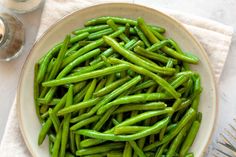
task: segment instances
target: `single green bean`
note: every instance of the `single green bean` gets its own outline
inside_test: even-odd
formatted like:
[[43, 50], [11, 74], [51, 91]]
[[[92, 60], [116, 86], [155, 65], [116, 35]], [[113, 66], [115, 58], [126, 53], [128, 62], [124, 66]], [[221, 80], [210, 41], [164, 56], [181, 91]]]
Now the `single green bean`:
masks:
[[104, 29], [90, 34], [88, 37], [89, 40], [93, 40], [98, 39], [105, 35], [111, 34], [114, 30], [111, 28], [106, 28], [108, 29]]
[[146, 157], [146, 156], [142, 150], [143, 149], [140, 149], [135, 141], [129, 141], [129, 143], [134, 150], [135, 153], [140, 157]]
[[80, 34], [86, 32], [91, 33], [106, 29], [106, 28], [110, 28], [109, 27], [108, 25], [99, 25], [95, 26], [91, 26], [80, 29], [78, 29], [72, 32], [75, 34]]
[[126, 70], [130, 67], [129, 66], [124, 64], [120, 64], [120, 65], [113, 66], [105, 68], [100, 70], [96, 70], [89, 73], [82, 74], [78, 76], [71, 76], [65, 77], [61, 79], [59, 79], [48, 81], [42, 83], [43, 86], [56, 86], [65, 84], [78, 82], [93, 78], [97, 78], [98, 77], [107, 75], [118, 72], [125, 70]]
[[[97, 82], [97, 79], [93, 79], [93, 80], [90, 85], [84, 97], [83, 101], [86, 101], [91, 99], [95, 90]], [[84, 108], [79, 111], [79, 115], [83, 114], [84, 113], [86, 108]]]
[[51, 108], [50, 108], [48, 112], [49, 114], [49, 116], [52, 122], [55, 129], [56, 133], [58, 133], [60, 124], [60, 122], [58, 118]]
[[125, 112], [133, 111], [137, 111], [142, 110], [140, 111], [151, 110], [161, 110], [166, 108], [168, 106], [163, 102], [151, 102], [153, 103], [141, 104], [130, 104], [119, 107], [115, 112], [112, 113], [115, 114]]
[[123, 153], [123, 157], [132, 157], [132, 148], [130, 144], [128, 143], [130, 142], [126, 142], [125, 147]]
[[106, 62], [103, 61], [99, 62], [95, 64], [89, 66], [83, 67], [79, 69], [76, 69], [70, 76], [78, 75], [90, 72], [101, 68], [104, 67], [105, 63]]
[[69, 136], [69, 140], [70, 144], [69, 142], [70, 148], [70, 150], [74, 155], [76, 151], [76, 145], [75, 138], [75, 134], [74, 133], [70, 131]]
[[96, 115], [94, 116], [93, 116], [87, 119], [81, 121], [77, 123], [70, 127], [70, 130], [73, 131], [77, 130], [92, 123], [97, 121], [97, 119], [98, 121], [101, 116]]
[[181, 147], [180, 151], [179, 155], [180, 153], [180, 157], [185, 157], [185, 155], [187, 155], [189, 149], [193, 143], [196, 136], [200, 127], [200, 122], [198, 121], [194, 121], [187, 136], [186, 137], [184, 142]]
[[132, 19], [118, 17], [108, 16], [103, 16], [98, 18], [94, 18], [90, 20], [88, 20], [85, 24], [85, 26], [91, 26], [100, 24], [104, 24], [108, 21], [106, 20], [112, 19], [115, 23], [122, 24], [124, 25], [128, 23], [133, 26], [134, 25], [135, 25], [138, 23], [134, 20], [130, 20]]
[[94, 93], [94, 95], [100, 97], [105, 95], [111, 92], [118, 87], [123, 84], [128, 80], [129, 80], [129, 77], [124, 77], [126, 78], [123, 78], [114, 82], [107, 86]]
[[63, 115], [74, 112], [79, 111], [81, 109], [90, 107], [96, 105], [100, 100], [101, 102], [101, 98], [95, 98], [93, 99], [92, 99], [85, 101], [75, 104], [72, 105], [64, 108], [60, 110], [60, 111], [56, 114], [60, 116]]
[[[71, 114], [66, 114], [64, 117], [64, 122], [62, 128], [62, 135], [61, 144], [60, 153], [60, 157], [64, 157], [66, 152], [66, 146], [68, 141], [69, 131], [70, 124]], [[69, 87], [66, 99], [66, 104], [65, 106], [67, 107], [72, 105], [73, 101], [73, 85], [69, 85], [71, 86]]]
[[60, 126], [59, 130], [56, 136], [56, 137], [52, 151], [52, 157], [58, 157], [59, 156], [60, 148], [61, 141], [62, 137], [62, 127]]
[[187, 132], [191, 126], [191, 124], [187, 124], [178, 134], [172, 142], [169, 149], [168, 148], [167, 155], [165, 156], [170, 157], [174, 156], [174, 155], [179, 147], [180, 147], [183, 140], [186, 135]]
[[37, 82], [37, 78], [39, 65], [37, 62], [34, 67], [34, 96], [35, 110], [37, 116], [40, 122], [42, 123], [43, 121], [40, 115], [40, 108], [39, 110], [40, 103], [38, 102], [39, 92], [39, 83]]
[[106, 144], [93, 147], [81, 149], [77, 150], [76, 153], [77, 156], [82, 156], [96, 154], [101, 153], [108, 152], [112, 150], [118, 149], [122, 149], [124, 148], [124, 144], [122, 143], [108, 143], [110, 144]]
[[[122, 126], [120, 127], [115, 127], [114, 132], [115, 135], [128, 134], [136, 133], [140, 131], [142, 131], [149, 128], [150, 127], [144, 126]], [[117, 126], [119, 124], [118, 122]]]

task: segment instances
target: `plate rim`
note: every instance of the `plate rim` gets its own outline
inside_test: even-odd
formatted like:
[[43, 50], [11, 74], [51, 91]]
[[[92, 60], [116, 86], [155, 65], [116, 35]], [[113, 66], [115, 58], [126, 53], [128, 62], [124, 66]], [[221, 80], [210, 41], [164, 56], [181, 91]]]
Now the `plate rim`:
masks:
[[130, 3], [121, 2], [117, 2], [115, 3], [104, 3], [92, 5], [90, 5], [84, 8], [75, 10], [68, 14], [67, 14], [54, 22], [50, 27], [46, 29], [34, 43], [32, 47], [29, 51], [29, 53], [26, 58], [21, 71], [19, 81], [17, 86], [16, 99], [16, 110], [17, 118], [19, 125], [20, 131], [27, 148], [33, 157], [37, 156], [36, 155], [26, 136], [23, 125], [22, 120], [22, 118], [20, 106], [20, 99], [19, 95], [22, 83], [23, 76], [25, 73], [25, 68], [27, 64], [28, 66], [29, 58], [34, 54], [32, 53], [31, 53], [35, 48], [38, 42], [44, 38], [54, 27], [55, 26], [63, 22], [63, 19], [68, 18], [80, 11], [83, 11], [89, 9], [95, 8], [99, 6], [108, 5], [108, 6], [115, 5], [128, 5], [132, 7], [134, 6], [151, 10], [155, 12], [157, 12], [166, 18], [170, 19], [172, 21], [184, 30], [193, 40], [197, 45], [201, 51], [200, 53], [203, 55], [206, 62], [209, 68], [210, 76], [213, 86], [213, 95], [215, 99], [215, 111], [213, 114], [214, 118], [212, 119], [214, 120], [211, 128], [210, 135], [205, 145], [203, 150], [200, 154], [200, 156], [204, 156], [203, 155], [206, 151], [208, 147], [207, 147], [211, 141], [216, 125], [216, 120], [218, 112], [218, 92], [217, 88], [216, 79], [214, 76], [213, 69], [207, 54], [205, 50], [198, 40], [197, 39], [191, 32], [187, 30], [185, 26], [179, 22], [176, 18], [173, 17], [168, 15], [162, 11], [156, 8], [140, 4]]

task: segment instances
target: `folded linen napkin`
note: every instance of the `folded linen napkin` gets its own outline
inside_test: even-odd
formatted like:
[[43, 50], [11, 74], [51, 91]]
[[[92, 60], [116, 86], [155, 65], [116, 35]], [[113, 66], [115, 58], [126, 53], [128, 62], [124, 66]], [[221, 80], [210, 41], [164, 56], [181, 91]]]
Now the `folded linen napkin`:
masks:
[[[180, 21], [200, 42], [203, 46], [208, 54], [210, 60], [213, 68], [216, 79], [218, 80], [222, 71], [229, 49], [233, 32], [232, 27], [227, 26], [223, 24], [210, 20], [182, 13], [176, 12], [169, 10], [164, 10], [159, 8], [159, 9]], [[84, 1], [76, 0], [72, 0], [68, 1], [64, 0], [49, 0], [45, 2], [45, 7], [42, 15], [40, 28], [38, 34], [37, 39], [41, 36], [46, 29], [56, 21], [67, 14], [79, 9], [85, 8], [85, 7], [100, 3], [108, 2], [112, 2], [114, 0], [88, 0]], [[3, 138], [0, 147], [1, 157], [30, 157], [31, 155], [28, 150], [25, 144], [21, 135], [16, 114], [16, 104], [14, 103], [11, 109]], [[127, 0], [123, 1], [127, 3]], [[128, 1], [131, 3], [133, 1]]]

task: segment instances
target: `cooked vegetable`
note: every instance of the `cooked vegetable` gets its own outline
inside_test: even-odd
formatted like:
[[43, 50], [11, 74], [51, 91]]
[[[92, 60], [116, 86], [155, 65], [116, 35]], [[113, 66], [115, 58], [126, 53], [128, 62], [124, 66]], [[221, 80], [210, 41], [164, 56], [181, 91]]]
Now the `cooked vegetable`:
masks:
[[188, 152], [193, 143], [199, 129], [202, 115], [198, 110], [202, 88], [199, 74], [190, 70], [189, 64], [198, 64], [198, 57], [184, 53], [178, 44], [172, 39], [167, 39], [164, 35], [165, 29], [158, 26], [149, 25], [141, 18], [134, 20], [126, 18], [105, 16], [92, 19], [86, 22], [84, 28], [77, 28], [71, 35], [67, 35], [64, 41], [56, 45], [43, 57], [35, 64], [34, 83], [34, 96], [36, 113], [42, 125], [37, 144], [42, 144], [47, 134], [49, 136], [49, 146], [50, 154], [54, 157], [71, 157], [75, 156], [90, 157], [151, 157], [194, 156]]

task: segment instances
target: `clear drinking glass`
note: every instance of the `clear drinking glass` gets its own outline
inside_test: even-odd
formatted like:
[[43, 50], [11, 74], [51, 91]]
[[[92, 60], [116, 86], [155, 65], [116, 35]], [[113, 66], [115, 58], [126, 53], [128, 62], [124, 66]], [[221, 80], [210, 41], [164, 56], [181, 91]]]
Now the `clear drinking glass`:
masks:
[[10, 9], [17, 13], [24, 13], [32, 11], [38, 8], [42, 2], [42, 0], [3, 0], [3, 4], [5, 7]]
[[18, 56], [21, 52], [24, 44], [24, 35], [25, 37], [24, 31], [23, 24], [15, 17], [11, 15], [4, 13], [0, 13], [0, 61], [9, 61], [14, 58]]

